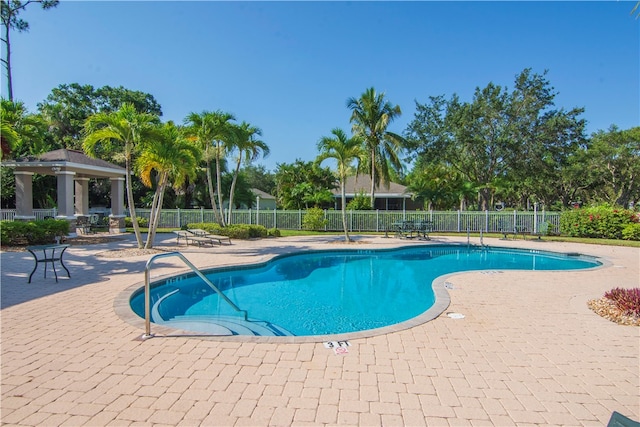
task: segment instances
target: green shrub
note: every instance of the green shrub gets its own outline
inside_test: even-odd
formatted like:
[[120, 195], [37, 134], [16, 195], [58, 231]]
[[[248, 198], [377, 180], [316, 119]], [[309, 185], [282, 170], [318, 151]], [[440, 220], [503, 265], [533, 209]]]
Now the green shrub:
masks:
[[631, 223], [633, 224], [629, 224], [623, 228], [622, 233], [622, 239], [627, 240], [631, 240], [640, 241], [640, 223]]
[[638, 217], [634, 212], [626, 209], [616, 208], [606, 205], [569, 210], [562, 213], [560, 219], [560, 232], [572, 237], [585, 237], [596, 238], [619, 239], [623, 238], [623, 230], [630, 224], [638, 223]]
[[[137, 220], [139, 227], [146, 228], [148, 227], [148, 219], [143, 217], [137, 217]], [[133, 223], [131, 217], [125, 217], [125, 226], [131, 228], [129, 227], [133, 227]]]
[[308, 230], [323, 230], [328, 223], [328, 219], [325, 219], [324, 212], [321, 208], [311, 208], [306, 211], [302, 220], [302, 225], [303, 229]]
[[48, 220], [22, 221], [0, 221], [0, 243], [3, 245], [30, 245], [55, 243], [57, 237], [66, 236], [69, 232], [69, 222], [65, 220], [46, 219]]
[[281, 233], [279, 229], [277, 228], [271, 228], [267, 230], [267, 235], [273, 237], [281, 237]]
[[268, 236], [268, 232], [265, 226], [258, 225], [238, 224], [234, 224], [223, 227], [216, 223], [191, 223], [187, 224], [187, 229], [202, 229], [212, 234], [227, 236], [233, 239], [237, 239], [244, 240], [252, 238], [264, 238]]
[[364, 192], [359, 192], [346, 206], [347, 210], [372, 210], [370, 197], [366, 196]]

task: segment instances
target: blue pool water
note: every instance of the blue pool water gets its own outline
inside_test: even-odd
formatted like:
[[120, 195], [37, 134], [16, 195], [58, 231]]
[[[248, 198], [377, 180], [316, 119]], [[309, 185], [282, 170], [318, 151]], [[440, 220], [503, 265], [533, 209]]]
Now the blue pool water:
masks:
[[[390, 250], [320, 251], [281, 256], [261, 265], [216, 269], [204, 273], [230, 299], [240, 308], [247, 311], [249, 319], [257, 320], [254, 327], [249, 327], [212, 289], [196, 276], [183, 275], [155, 284], [152, 288], [153, 322], [184, 329], [214, 334], [283, 335], [307, 336], [345, 333], [378, 328], [402, 322], [415, 317], [429, 309], [435, 301], [432, 283], [437, 277], [454, 272], [478, 270], [569, 270], [595, 267], [601, 263], [587, 257], [538, 251], [458, 246], [422, 246]], [[138, 315], [144, 318], [144, 293], [139, 291], [132, 296], [131, 306]]]

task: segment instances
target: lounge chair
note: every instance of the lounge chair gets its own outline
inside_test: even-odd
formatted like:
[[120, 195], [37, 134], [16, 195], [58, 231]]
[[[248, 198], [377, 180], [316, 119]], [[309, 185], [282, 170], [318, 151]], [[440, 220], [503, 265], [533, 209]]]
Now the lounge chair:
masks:
[[223, 241], [227, 241], [230, 246], [231, 242], [230, 237], [221, 235], [218, 235], [212, 234], [202, 229], [188, 229], [187, 231], [198, 237], [205, 237], [211, 239], [212, 239], [218, 242], [221, 246]]
[[205, 245], [209, 245], [213, 246], [214, 241], [215, 240], [207, 237], [196, 236], [186, 231], [183, 230], [179, 231], [173, 231], [173, 233], [177, 235], [177, 244], [179, 245], [182, 238], [187, 245], [195, 245], [199, 246]]

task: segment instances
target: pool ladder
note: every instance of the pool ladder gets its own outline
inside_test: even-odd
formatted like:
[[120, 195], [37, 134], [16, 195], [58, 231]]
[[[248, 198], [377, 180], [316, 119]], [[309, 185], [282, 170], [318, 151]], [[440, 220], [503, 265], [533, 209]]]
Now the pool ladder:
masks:
[[246, 310], [242, 310], [238, 307], [199, 270], [182, 254], [179, 252], [170, 252], [168, 253], [156, 254], [147, 261], [145, 268], [145, 334], [142, 335], [142, 339], [148, 339], [154, 336], [151, 332], [151, 312], [150, 289], [150, 272], [153, 262], [157, 259], [171, 257], [178, 257], [199, 277], [236, 311], [242, 313], [245, 321], [248, 321], [248, 314]]

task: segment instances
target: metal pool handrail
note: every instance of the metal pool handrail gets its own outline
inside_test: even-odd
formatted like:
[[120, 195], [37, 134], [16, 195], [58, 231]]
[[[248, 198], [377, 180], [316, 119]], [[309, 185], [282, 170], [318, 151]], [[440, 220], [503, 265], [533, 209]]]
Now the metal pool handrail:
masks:
[[170, 257], [178, 257], [197, 275], [237, 312], [241, 312], [244, 316], [244, 320], [248, 320], [248, 314], [246, 310], [242, 310], [238, 307], [221, 291], [199, 270], [182, 254], [179, 252], [170, 252], [168, 253], [156, 254], [147, 261], [145, 268], [145, 333], [141, 338], [146, 339], [153, 337], [151, 333], [151, 322], [150, 283], [150, 274], [151, 266], [156, 259]]

